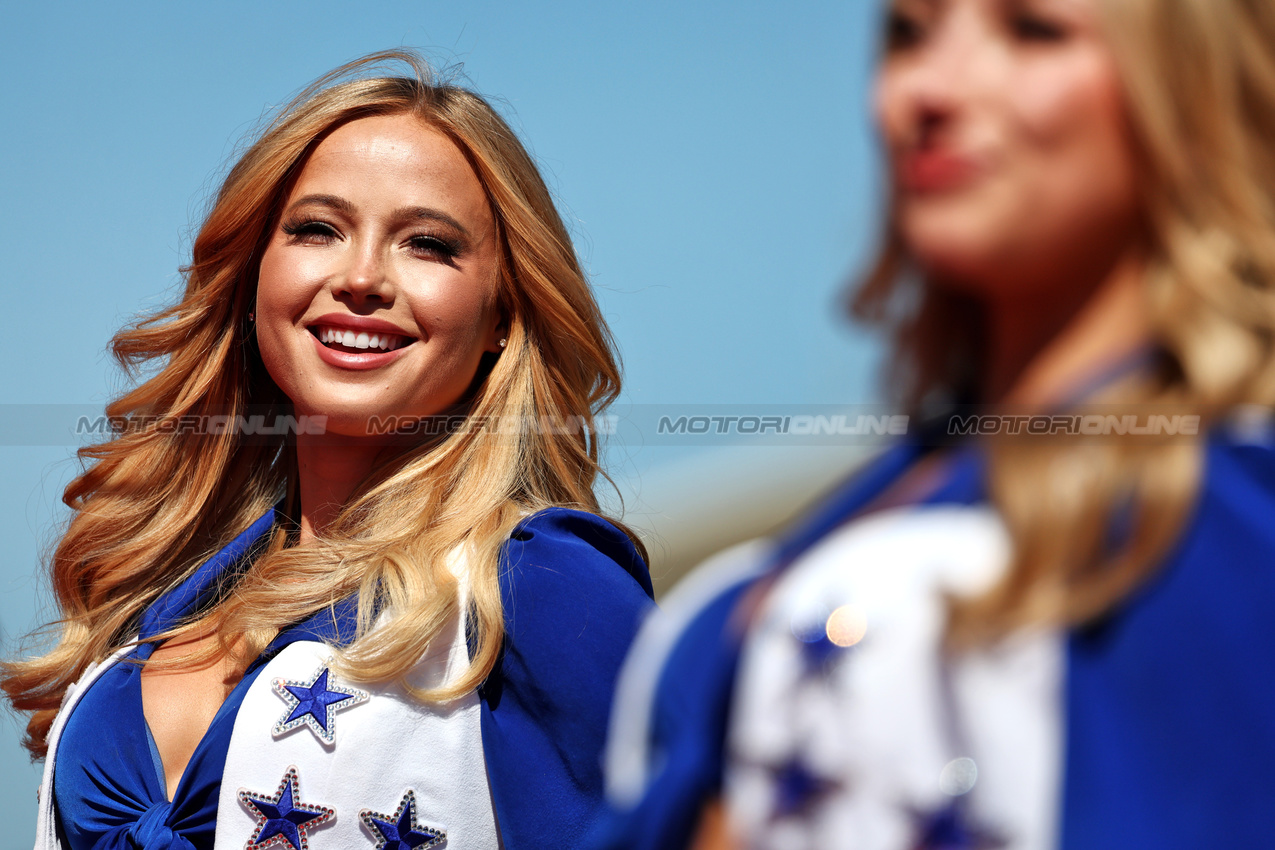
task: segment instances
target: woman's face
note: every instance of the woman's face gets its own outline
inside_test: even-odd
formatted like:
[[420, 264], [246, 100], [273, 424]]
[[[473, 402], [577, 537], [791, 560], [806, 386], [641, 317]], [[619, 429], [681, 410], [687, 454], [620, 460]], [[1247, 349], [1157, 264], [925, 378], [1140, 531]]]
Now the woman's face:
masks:
[[929, 273], [984, 291], [1044, 277], [1075, 277], [1076, 264], [1116, 250], [1136, 231], [1138, 196], [1136, 166], [1116, 64], [1099, 30], [1096, 0], [895, 0], [891, 8], [887, 48], [876, 86], [877, 114], [889, 155], [897, 201], [898, 222], [906, 246]]
[[368, 434], [372, 418], [398, 417], [398, 427], [441, 411], [460, 399], [474, 378], [484, 352], [498, 352], [502, 320], [496, 304], [497, 256], [494, 220], [482, 186], [463, 154], [451, 140], [413, 116], [402, 114], [358, 119], [333, 131], [313, 150], [288, 195], [261, 262], [256, 305], [256, 334], [267, 371], [302, 415], [326, 415], [328, 432], [353, 436]]

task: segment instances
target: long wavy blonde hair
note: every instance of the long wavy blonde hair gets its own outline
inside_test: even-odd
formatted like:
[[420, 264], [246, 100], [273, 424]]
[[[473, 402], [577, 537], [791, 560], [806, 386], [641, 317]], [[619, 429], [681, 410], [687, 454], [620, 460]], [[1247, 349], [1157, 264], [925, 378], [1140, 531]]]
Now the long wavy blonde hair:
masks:
[[[31, 713], [25, 744], [39, 758], [62, 694], [87, 666], [133, 639], [141, 612], [289, 492], [294, 482], [295, 455], [286, 437], [246, 437], [241, 429], [218, 434], [177, 433], [170, 426], [184, 416], [288, 413], [289, 403], [265, 372], [247, 316], [254, 301], [259, 261], [290, 181], [325, 134], [348, 121], [371, 115], [410, 114], [449, 137], [465, 154], [486, 192], [496, 224], [499, 262], [498, 303], [508, 323], [508, 345], [498, 357], [487, 356], [462, 413], [502, 421], [575, 423], [578, 428], [468, 428], [399, 448], [378, 467], [315, 545], [288, 547], [286, 530], [277, 528], [271, 545], [217, 607], [161, 638], [217, 629], [224, 650], [235, 639], [252, 658], [283, 627], [359, 593], [361, 636], [337, 658], [347, 676], [363, 681], [401, 680], [458, 612], [459, 593], [447, 559], [460, 546], [466, 547], [472, 661], [464, 676], [420, 697], [441, 702], [471, 690], [484, 680], [497, 660], [505, 631], [497, 571], [499, 552], [513, 526], [528, 513], [553, 504], [599, 511], [592, 487], [599, 473], [595, 415], [619, 393], [620, 377], [612, 340], [580, 267], [571, 240], [538, 169], [509, 127], [481, 97], [439, 80], [414, 53], [390, 50], [357, 60], [321, 78], [285, 107], [229, 172], [197, 236], [181, 301], [121, 331], [113, 340], [114, 354], [125, 367], [154, 364], [155, 374], [108, 406], [107, 415], [127, 424], [113, 440], [80, 451], [85, 468], [63, 494], [74, 515], [51, 560], [52, 585], [61, 611], [61, 639], [48, 655], [5, 665], [2, 685], [16, 709]], [[375, 612], [388, 607], [399, 614], [388, 627], [368, 631]], [[380, 76], [387, 62], [407, 67], [406, 76]]]
[[[1150, 235], [1145, 287], [1160, 363], [1132, 386], [1097, 400], [1165, 410], [1186, 408], [1201, 414], [1206, 424], [1237, 405], [1275, 403], [1275, 6], [1265, 0], [1099, 0], [1105, 36], [1118, 65], [1141, 167], [1143, 213]], [[978, 644], [1031, 624], [1074, 625], [1095, 619], [1142, 585], [1161, 562], [1191, 512], [1201, 481], [1202, 447], [1196, 442], [995, 440], [988, 445], [990, 492], [1014, 542], [1012, 562], [1003, 580], [981, 598], [953, 602], [948, 634], [955, 646]], [[895, 337], [892, 382], [916, 411], [933, 396], [969, 399], [982, 366], [983, 312], [976, 301], [911, 273], [907, 250], [896, 223], [890, 225], [876, 266], [852, 302], [856, 316], [890, 327]], [[1111, 540], [1115, 517], [1127, 521], [1113, 550]]]

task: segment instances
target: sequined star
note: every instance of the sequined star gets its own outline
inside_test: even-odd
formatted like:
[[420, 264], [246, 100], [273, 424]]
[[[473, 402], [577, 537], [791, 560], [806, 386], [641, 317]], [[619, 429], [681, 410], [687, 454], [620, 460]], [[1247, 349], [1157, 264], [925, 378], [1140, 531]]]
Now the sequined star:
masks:
[[390, 815], [364, 810], [360, 814], [360, 819], [370, 834], [376, 837], [376, 850], [415, 850], [419, 848], [434, 848], [446, 841], [446, 832], [442, 829], [419, 826], [417, 822], [415, 797], [413, 790], [408, 790], [394, 813]]
[[774, 770], [773, 785], [775, 794], [771, 815], [772, 821], [803, 814], [817, 801], [837, 787], [837, 782], [815, 774], [802, 760], [794, 759]]
[[911, 850], [995, 850], [1006, 845], [1004, 839], [970, 820], [961, 801], [957, 798], [934, 812], [913, 812], [916, 834]]
[[245, 850], [263, 850], [268, 847], [279, 849], [308, 850], [308, 832], [334, 817], [334, 810], [325, 806], [302, 804], [299, 800], [297, 767], [289, 767], [274, 797], [240, 789], [238, 796], [240, 801], [255, 817], [257, 824], [256, 830], [245, 846]]
[[321, 741], [328, 745], [334, 745], [334, 723], [336, 710], [354, 706], [367, 700], [369, 696], [367, 692], [330, 684], [330, 670], [325, 666], [308, 682], [296, 682], [275, 678], [272, 689], [288, 704], [288, 710], [273, 728], [273, 735], [278, 737], [303, 724], [307, 725]]

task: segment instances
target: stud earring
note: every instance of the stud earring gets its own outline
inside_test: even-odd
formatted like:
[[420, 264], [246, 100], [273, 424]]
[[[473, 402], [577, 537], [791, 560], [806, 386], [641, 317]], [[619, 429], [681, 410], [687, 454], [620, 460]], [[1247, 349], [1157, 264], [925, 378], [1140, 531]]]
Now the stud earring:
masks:
[[501, 338], [498, 343], [499, 347], [503, 349], [507, 346], [507, 339]]

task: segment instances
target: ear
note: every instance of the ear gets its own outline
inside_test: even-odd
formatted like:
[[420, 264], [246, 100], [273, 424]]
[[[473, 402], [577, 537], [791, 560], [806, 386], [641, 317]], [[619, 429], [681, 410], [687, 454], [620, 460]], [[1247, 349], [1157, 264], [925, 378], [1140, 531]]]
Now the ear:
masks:
[[509, 321], [503, 310], [496, 312], [491, 328], [489, 332], [485, 349], [488, 352], [497, 354], [503, 351], [509, 334]]

